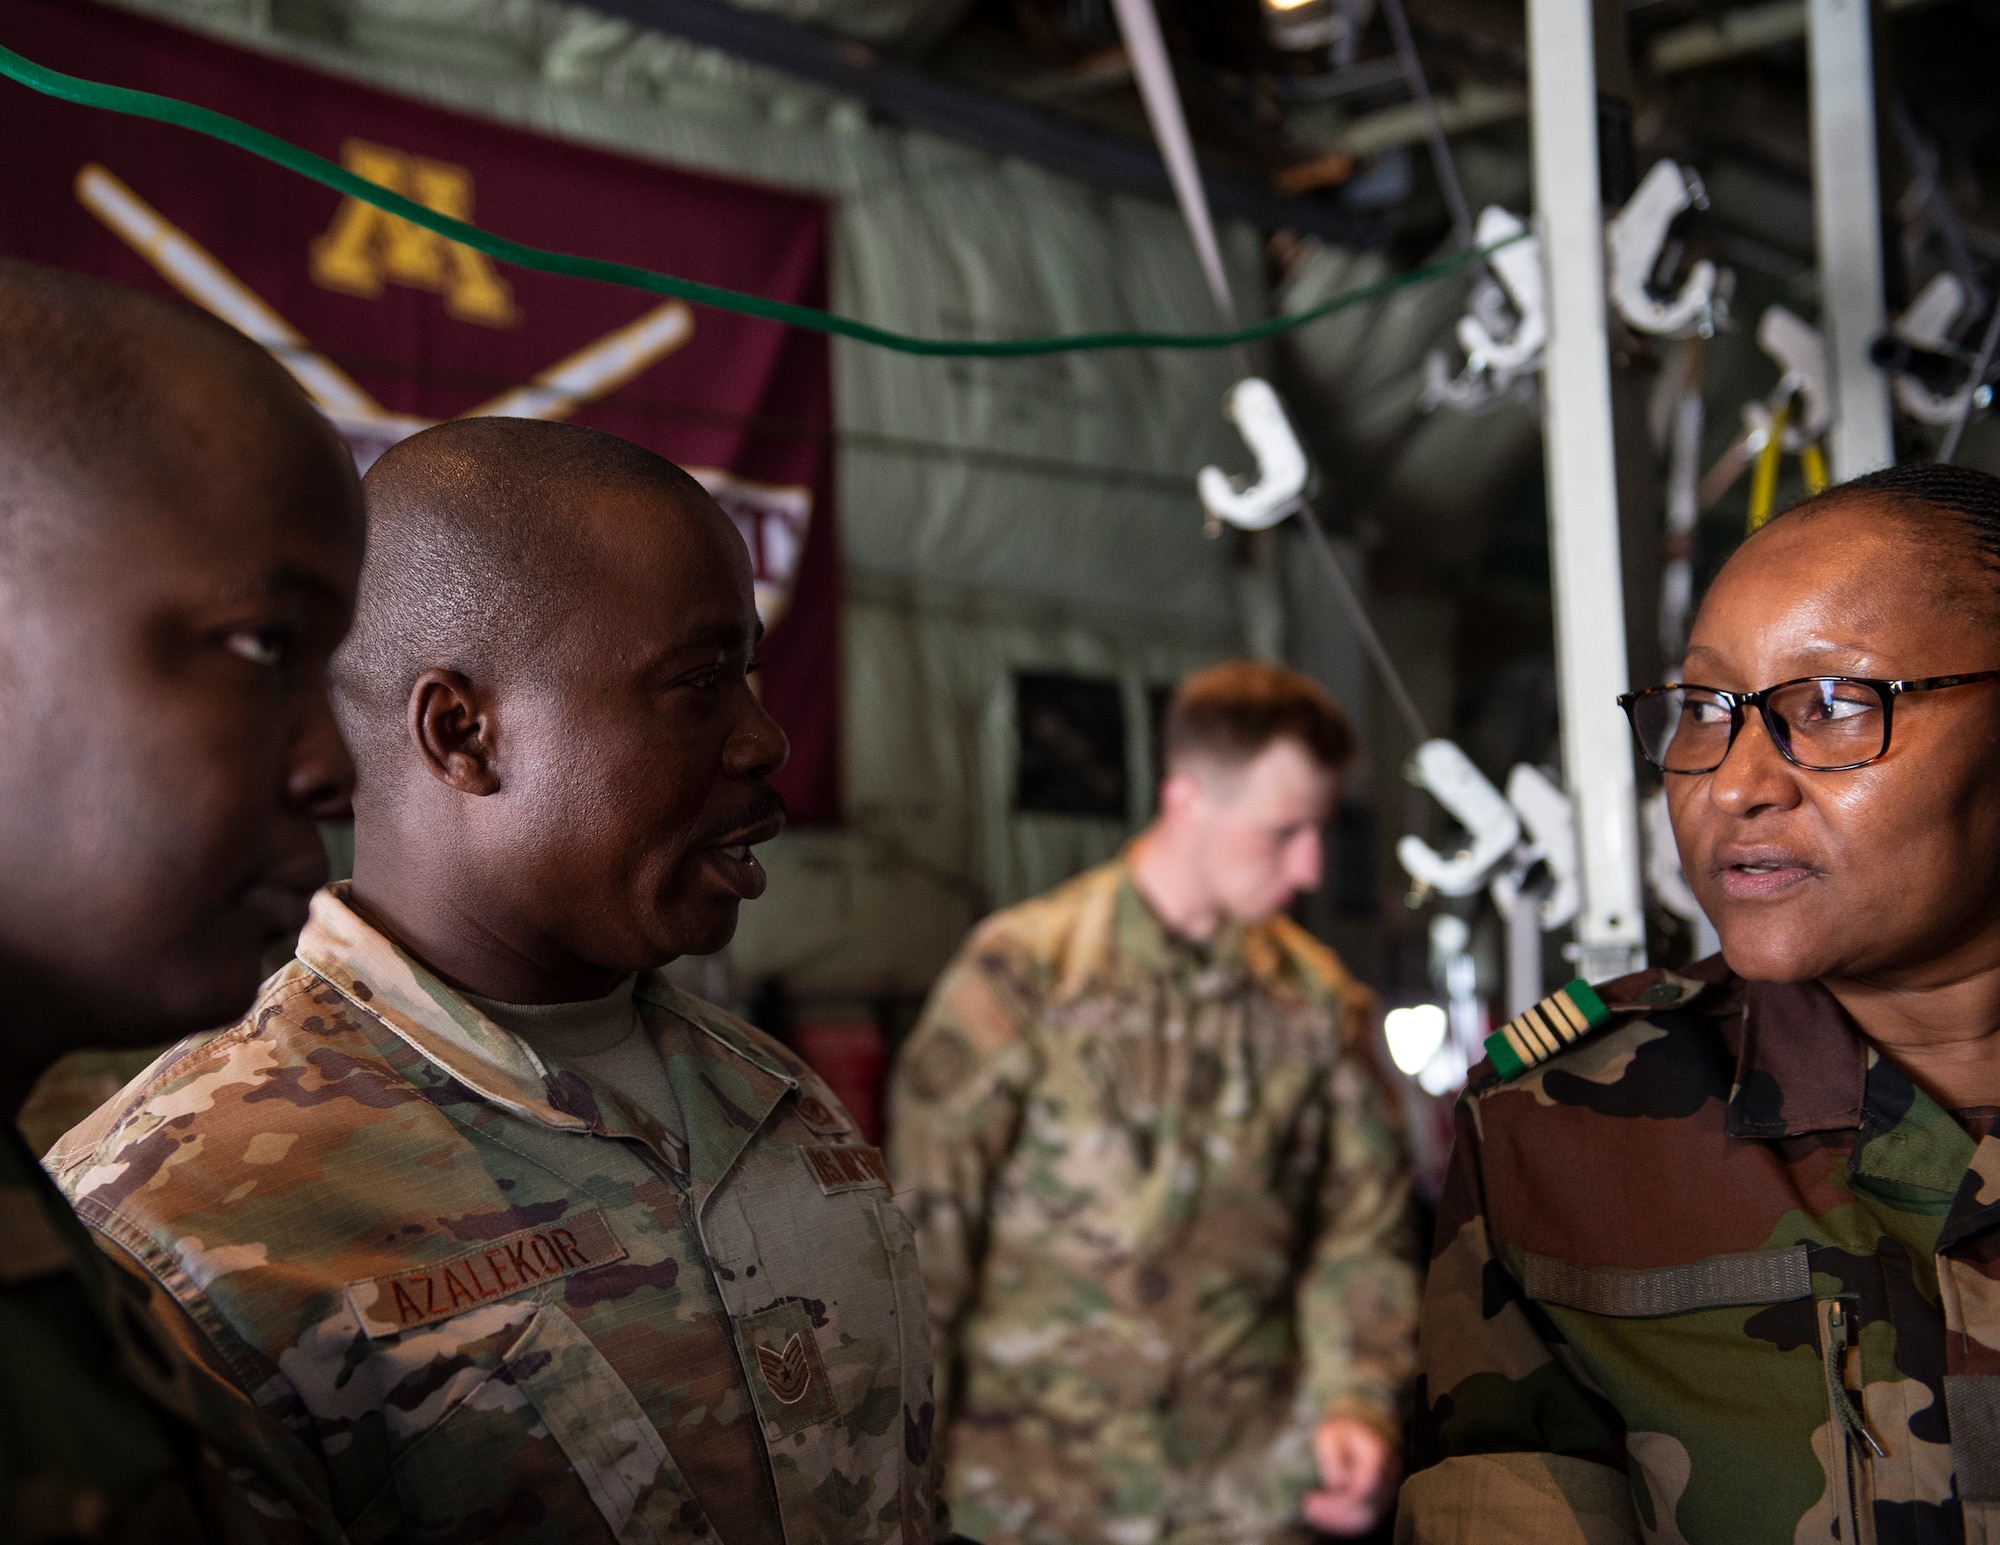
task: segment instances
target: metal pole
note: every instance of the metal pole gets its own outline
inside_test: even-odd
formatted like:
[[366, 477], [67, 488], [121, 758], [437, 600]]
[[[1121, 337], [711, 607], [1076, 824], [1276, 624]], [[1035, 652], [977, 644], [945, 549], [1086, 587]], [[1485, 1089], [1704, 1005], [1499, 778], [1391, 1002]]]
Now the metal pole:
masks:
[[1890, 464], [1894, 457], [1888, 377], [1868, 358], [1871, 346], [1886, 330], [1869, 0], [1809, 0], [1808, 39], [1814, 204], [1821, 296], [1821, 328], [1826, 338], [1833, 402], [1829, 447], [1832, 478], [1840, 482]]
[[1523, 886], [1516, 894], [1511, 908], [1505, 909], [1506, 934], [1505, 1017], [1510, 1019], [1536, 1004], [1543, 996], [1542, 953], [1542, 928], [1540, 916], [1540, 898]]
[[1543, 375], [1546, 408], [1544, 421], [1563, 764], [1577, 819], [1583, 904], [1575, 925], [1579, 972], [1591, 981], [1637, 969], [1645, 962], [1634, 771], [1628, 733], [1615, 699], [1628, 685], [1607, 333], [1603, 219], [1600, 205], [1597, 108], [1591, 0], [1528, 0], [1533, 155], [1539, 233], [1547, 264], [1550, 329]]

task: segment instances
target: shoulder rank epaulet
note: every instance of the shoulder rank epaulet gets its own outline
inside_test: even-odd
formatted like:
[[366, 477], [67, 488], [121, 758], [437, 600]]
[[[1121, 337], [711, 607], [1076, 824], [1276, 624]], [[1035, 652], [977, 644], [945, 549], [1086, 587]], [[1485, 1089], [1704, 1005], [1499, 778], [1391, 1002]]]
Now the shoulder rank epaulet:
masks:
[[1611, 1012], [1595, 990], [1578, 978], [1505, 1023], [1485, 1040], [1485, 1049], [1493, 1069], [1503, 1083], [1517, 1078], [1609, 1021]]

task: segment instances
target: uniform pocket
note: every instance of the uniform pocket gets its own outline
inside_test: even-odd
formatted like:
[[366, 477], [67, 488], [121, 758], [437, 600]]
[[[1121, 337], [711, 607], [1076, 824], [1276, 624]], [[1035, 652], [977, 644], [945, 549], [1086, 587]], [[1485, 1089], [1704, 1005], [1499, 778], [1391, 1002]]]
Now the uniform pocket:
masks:
[[582, 1538], [596, 1534], [592, 1508], [616, 1540], [638, 1545], [702, 1538], [708, 1528], [693, 1496], [647, 1413], [595, 1346], [559, 1306], [542, 1303], [492, 1373], [394, 1461], [394, 1480], [405, 1524], [421, 1522], [428, 1532], [446, 1533], [496, 1518], [525, 1493], [533, 1496], [543, 1517]]

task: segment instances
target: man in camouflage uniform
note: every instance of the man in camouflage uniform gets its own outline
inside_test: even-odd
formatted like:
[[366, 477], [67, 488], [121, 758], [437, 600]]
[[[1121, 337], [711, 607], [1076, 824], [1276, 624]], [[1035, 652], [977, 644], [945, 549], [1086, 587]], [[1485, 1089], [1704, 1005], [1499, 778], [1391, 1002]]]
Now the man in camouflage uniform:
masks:
[[728, 519], [685, 473], [639, 448], [572, 426], [475, 419], [438, 427], [389, 451], [368, 475], [369, 551], [355, 633], [339, 658], [338, 703], [360, 766], [354, 880], [318, 895], [298, 955], [236, 1028], [176, 1049], [57, 1149], [50, 1162], [84, 1218], [143, 1264], [195, 1321], [246, 1396], [301, 1434], [324, 1469], [349, 1539], [928, 1545], [941, 1531], [932, 1478], [930, 1363], [917, 1257], [880, 1160], [810, 1070], [761, 1033], [677, 991], [656, 969], [677, 950], [717, 950], [763, 879], [749, 846], [776, 833], [783, 807], [765, 780], [787, 748], [747, 681], [758, 625], [746, 552]]
[[989, 1543], [1106, 1540], [1118, 1545], [1304, 1539], [1308, 1519], [1341, 1532], [1366, 1532], [1395, 1479], [1401, 1391], [1410, 1367], [1416, 1284], [1405, 1240], [1406, 1161], [1392, 1104], [1370, 1061], [1374, 1001], [1330, 953], [1279, 912], [1320, 877], [1319, 834], [1351, 743], [1336, 706], [1295, 672], [1250, 663], [1219, 667], [1185, 682], [1170, 708], [1161, 817], [1125, 857], [983, 923], [945, 973], [895, 1069], [891, 1167], [917, 1230], [946, 1397], [947, 1489], [960, 1529]]
[[0, 1540], [12, 1545], [338, 1539], [323, 1490], [297, 1471], [298, 1439], [214, 1382], [186, 1318], [94, 1245], [14, 1128], [35, 1078], [67, 1051], [151, 1046], [240, 1014], [255, 994], [263, 949], [295, 931], [326, 866], [313, 818], [345, 803], [353, 772], [327, 702], [326, 662], [346, 626], [361, 558], [361, 507], [350, 458], [295, 385], [260, 348], [180, 303], [10, 261], [0, 262], [0, 827]]

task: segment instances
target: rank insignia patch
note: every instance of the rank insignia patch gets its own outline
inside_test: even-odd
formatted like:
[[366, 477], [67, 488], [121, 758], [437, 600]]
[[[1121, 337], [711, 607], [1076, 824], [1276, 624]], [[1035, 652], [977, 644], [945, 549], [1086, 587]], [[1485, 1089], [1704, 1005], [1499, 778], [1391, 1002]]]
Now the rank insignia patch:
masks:
[[1608, 1022], [1610, 1013], [1594, 989], [1578, 978], [1509, 1021], [1486, 1039], [1485, 1048], [1496, 1074], [1504, 1081], [1511, 1081], [1544, 1062], [1586, 1034]]
[[766, 1384], [780, 1404], [788, 1406], [798, 1403], [807, 1393], [811, 1383], [812, 1369], [801, 1334], [794, 1332], [779, 1351], [760, 1344], [755, 1349], [758, 1365]]
[[747, 1382], [767, 1439], [785, 1438], [820, 1423], [832, 1420], [839, 1414], [806, 1301], [789, 1297], [734, 1323], [745, 1370], [756, 1370]]

